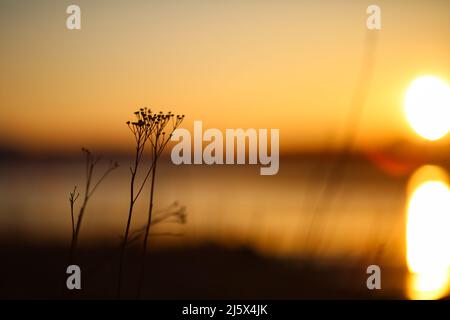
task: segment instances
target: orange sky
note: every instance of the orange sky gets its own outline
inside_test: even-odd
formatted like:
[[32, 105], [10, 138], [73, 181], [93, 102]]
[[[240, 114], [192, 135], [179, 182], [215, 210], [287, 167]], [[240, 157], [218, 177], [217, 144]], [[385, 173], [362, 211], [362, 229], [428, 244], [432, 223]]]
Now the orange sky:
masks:
[[[0, 144], [34, 150], [78, 150], [82, 144], [97, 149], [126, 149], [130, 138], [125, 123], [132, 111], [142, 106], [187, 114], [185, 127], [191, 127], [193, 120], [204, 120], [204, 127], [231, 128], [279, 128], [282, 150], [324, 149], [339, 144], [361, 65], [366, 28], [366, 7], [374, 1], [220, 1], [216, 0], [204, 1], [76, 1], [82, 11], [82, 31], [70, 31], [65, 28], [66, 7], [74, 1], [34, 1], [10, 0], [0, 3], [0, 35], [2, 46], [0, 53]], [[425, 74], [434, 74], [450, 82], [450, 1], [375, 1], [382, 9], [382, 29], [379, 34], [374, 73], [358, 136], [358, 146], [374, 146], [405, 138], [416, 138], [405, 122], [402, 101], [406, 88], [415, 77]]]

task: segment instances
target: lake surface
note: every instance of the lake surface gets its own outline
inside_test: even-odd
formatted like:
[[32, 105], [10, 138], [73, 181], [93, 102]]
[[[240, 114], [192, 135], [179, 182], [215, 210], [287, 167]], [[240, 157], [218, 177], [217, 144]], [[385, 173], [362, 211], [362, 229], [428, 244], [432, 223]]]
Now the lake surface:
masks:
[[[390, 264], [403, 265], [405, 257], [405, 210], [407, 177], [397, 177], [386, 174], [364, 160], [352, 160], [339, 170], [341, 179], [329, 178], [333, 162], [326, 158], [305, 158], [280, 159], [280, 172], [274, 176], [259, 176], [259, 166], [245, 165], [220, 166], [192, 165], [175, 166], [163, 158], [157, 175], [156, 210], [161, 210], [176, 202], [186, 207], [187, 223], [181, 224], [169, 221], [156, 225], [152, 230], [151, 246], [178, 245], [203, 242], [215, 242], [228, 246], [248, 246], [265, 255], [283, 257], [311, 257], [319, 259], [335, 259], [343, 262], [376, 259]], [[46, 244], [47, 243], [66, 245], [70, 243], [71, 229], [68, 197], [75, 184], [80, 190], [84, 183], [84, 163], [80, 161], [19, 161], [0, 164], [0, 231], [3, 239]], [[108, 177], [95, 194], [88, 206], [80, 235], [80, 246], [87, 246], [96, 241], [110, 240], [119, 242], [127, 218], [129, 195], [129, 160], [120, 160], [121, 166]], [[140, 201], [136, 207], [133, 225], [134, 230], [145, 225], [148, 202], [148, 188], [145, 188]], [[97, 173], [102, 172], [103, 167], [99, 166]]]

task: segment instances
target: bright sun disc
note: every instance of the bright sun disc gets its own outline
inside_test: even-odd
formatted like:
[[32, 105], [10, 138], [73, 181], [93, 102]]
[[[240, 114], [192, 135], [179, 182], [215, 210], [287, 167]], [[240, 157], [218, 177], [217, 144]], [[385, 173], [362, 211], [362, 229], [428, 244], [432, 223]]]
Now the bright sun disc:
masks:
[[437, 140], [445, 136], [450, 129], [450, 88], [445, 82], [438, 78], [433, 76], [422, 76], [413, 81], [406, 92], [405, 101], [405, 109], [407, 120], [416, 133], [426, 139], [433, 141]]

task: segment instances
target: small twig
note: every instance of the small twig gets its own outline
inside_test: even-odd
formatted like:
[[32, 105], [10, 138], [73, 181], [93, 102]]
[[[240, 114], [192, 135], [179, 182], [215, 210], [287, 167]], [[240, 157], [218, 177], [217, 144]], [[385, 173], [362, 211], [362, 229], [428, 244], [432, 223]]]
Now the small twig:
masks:
[[76, 193], [76, 189], [77, 187], [75, 185], [73, 192], [71, 192], [69, 198], [71, 215], [72, 231], [72, 240], [75, 234], [75, 230], [74, 213], [74, 205], [79, 196], [79, 193]]
[[[83, 200], [78, 215], [76, 223], [75, 223], [73, 215], [73, 204], [76, 199], [72, 202], [71, 200], [72, 223], [73, 231], [70, 254], [70, 262], [72, 262], [75, 253], [77, 248], [79, 234], [87, 205], [90, 199], [99, 185], [106, 177], [109, 173], [118, 167], [118, 165], [116, 162], [112, 162], [108, 168], [98, 181], [94, 185], [94, 187], [91, 191], [92, 179], [95, 167], [100, 161], [100, 157], [94, 158], [89, 150], [82, 148], [82, 150], [85, 154], [86, 164], [86, 181]], [[78, 198], [79, 194], [75, 197]]]

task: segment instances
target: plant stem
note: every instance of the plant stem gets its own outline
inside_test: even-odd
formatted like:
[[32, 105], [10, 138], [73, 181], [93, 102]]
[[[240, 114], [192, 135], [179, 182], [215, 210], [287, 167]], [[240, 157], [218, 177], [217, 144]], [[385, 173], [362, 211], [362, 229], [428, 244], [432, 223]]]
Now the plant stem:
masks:
[[142, 291], [142, 287], [145, 280], [145, 263], [147, 251], [149, 233], [152, 217], [154, 198], [155, 183], [157, 164], [158, 157], [157, 146], [156, 142], [153, 153], [154, 160], [153, 162], [152, 179], [150, 191], [150, 200], [148, 214], [148, 219], [145, 232], [142, 255], [142, 261], [141, 268], [140, 279], [138, 283], [138, 298], [140, 298]]
[[72, 230], [72, 242], [73, 240], [75, 234], [75, 230], [74, 215], [74, 203], [72, 200], [70, 203], [71, 216]]
[[140, 149], [139, 144], [136, 148], [136, 151], [134, 167], [131, 172], [130, 193], [130, 203], [127, 221], [123, 242], [121, 244], [120, 255], [120, 259], [118, 281], [118, 290], [117, 295], [120, 299], [121, 292], [123, 267], [125, 251], [127, 244], [134, 206], [136, 200], [134, 196], [134, 188], [135, 180], [139, 164], [140, 153]]
[[92, 175], [94, 165], [92, 164], [88, 164], [87, 171], [86, 184], [84, 197], [82, 205], [80, 209], [75, 229], [75, 233], [73, 234], [70, 253], [70, 263], [74, 262], [73, 261], [74, 254], [77, 248], [78, 240], [78, 236], [80, 231], [82, 219], [83, 219], [85, 210], [89, 199], [89, 193]]

